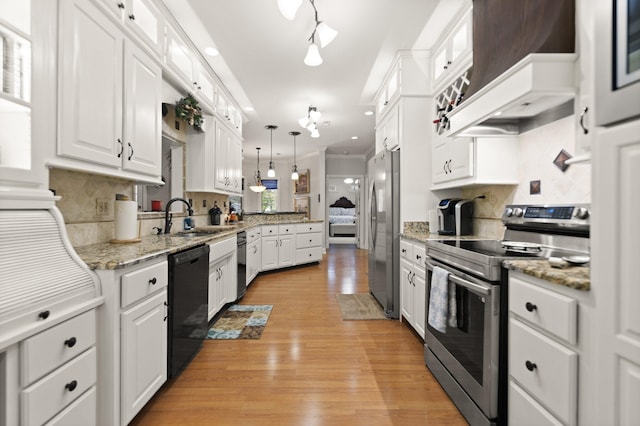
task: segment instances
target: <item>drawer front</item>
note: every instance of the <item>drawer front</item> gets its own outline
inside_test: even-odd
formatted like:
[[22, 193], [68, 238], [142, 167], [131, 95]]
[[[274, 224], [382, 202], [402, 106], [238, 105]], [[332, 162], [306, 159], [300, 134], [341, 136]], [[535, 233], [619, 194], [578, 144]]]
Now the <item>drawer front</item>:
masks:
[[411, 242], [401, 239], [400, 242], [400, 257], [405, 259], [411, 262], [413, 261], [413, 245]]
[[531, 426], [562, 426], [562, 423], [559, 421], [529, 395], [525, 391], [512, 381], [509, 384], [508, 405], [509, 409], [508, 418], [508, 424], [514, 425]]
[[286, 225], [279, 225], [278, 230], [279, 235], [290, 235], [295, 234], [296, 226], [297, 225], [292, 224], [288, 224]]
[[316, 247], [321, 246], [322, 242], [322, 234], [315, 233], [309, 233], [307, 234], [296, 235], [296, 248], [301, 248]]
[[563, 422], [569, 424], [575, 424], [577, 413], [577, 369], [578, 357], [577, 353], [555, 342], [521, 322], [510, 318], [509, 323], [509, 371], [512, 378], [525, 390]]
[[309, 223], [307, 224], [297, 224], [295, 230], [296, 228], [296, 233], [309, 233], [322, 232], [323, 230], [323, 223]]
[[426, 251], [426, 247], [423, 243], [423, 245], [414, 245], [413, 248], [413, 262], [417, 265], [424, 268], [425, 267]]
[[95, 345], [96, 325], [95, 310], [91, 310], [29, 338], [21, 343], [21, 376], [22, 386], [27, 386], [86, 350]]
[[31, 386], [21, 392], [21, 413], [22, 425], [40, 425], [62, 410], [96, 383], [96, 349], [93, 347]]
[[260, 238], [261, 234], [260, 227], [249, 230], [246, 234], [247, 236], [247, 243], [250, 243]]
[[45, 426], [61, 426], [74, 425], [93, 426], [97, 424], [96, 409], [96, 388], [94, 385], [86, 392], [52, 419], [51, 421], [47, 422]]
[[135, 302], [140, 300], [149, 295], [168, 285], [168, 263], [165, 259], [165, 261], [150, 265], [123, 275], [121, 279], [121, 288], [122, 298], [121, 303], [122, 307], [126, 307]]
[[273, 236], [278, 235], [278, 225], [268, 225], [266, 226], [262, 226], [261, 235], [264, 237]]
[[237, 250], [237, 237], [233, 236], [222, 241], [218, 241], [209, 244], [210, 249], [209, 258], [209, 263], [217, 262], [217, 260], [227, 256], [231, 254]]
[[322, 247], [313, 247], [309, 248], [300, 249], [296, 250], [296, 264], [301, 264], [320, 261], [322, 258]]
[[523, 319], [560, 338], [573, 345], [577, 343], [577, 301], [572, 298], [565, 296], [527, 282], [515, 277], [509, 277], [509, 307], [512, 312]]

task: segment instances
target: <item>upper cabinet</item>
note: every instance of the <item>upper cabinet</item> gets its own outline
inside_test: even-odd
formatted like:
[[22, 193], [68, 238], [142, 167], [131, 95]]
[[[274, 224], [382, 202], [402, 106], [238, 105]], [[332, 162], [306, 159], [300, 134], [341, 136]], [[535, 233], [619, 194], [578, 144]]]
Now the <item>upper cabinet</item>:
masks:
[[463, 10], [451, 26], [453, 29], [449, 32], [444, 34], [435, 47], [433, 55], [431, 59], [432, 89], [437, 91], [444, 84], [450, 83], [453, 79], [458, 77], [462, 71], [466, 70], [472, 64], [472, 10], [469, 3]]
[[152, 0], [99, 0], [99, 3], [105, 7], [122, 25], [130, 30], [141, 40], [155, 53], [159, 55], [161, 54], [164, 41], [164, 19], [162, 15], [154, 4]]
[[[160, 182], [161, 166], [161, 98], [162, 70], [145, 52], [125, 38], [119, 28], [88, 0], [61, 1], [60, 19], [61, 43], [59, 51], [59, 123], [58, 158], [51, 161], [52, 165], [67, 168], [78, 168], [85, 171], [156, 183]], [[83, 163], [78, 164], [72, 161], [79, 160]]]

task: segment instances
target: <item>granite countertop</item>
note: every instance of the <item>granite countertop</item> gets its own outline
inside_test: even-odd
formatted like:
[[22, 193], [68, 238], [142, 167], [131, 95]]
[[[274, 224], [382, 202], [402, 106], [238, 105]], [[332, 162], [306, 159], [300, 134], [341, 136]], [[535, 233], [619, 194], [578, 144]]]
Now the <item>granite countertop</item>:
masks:
[[418, 233], [404, 232], [400, 233], [400, 237], [417, 242], [425, 242], [429, 240], [486, 240], [491, 238], [474, 235], [458, 236], [450, 235], [442, 235], [435, 233]]
[[555, 284], [566, 286], [577, 290], [586, 291], [590, 291], [590, 268], [587, 266], [569, 266], [565, 268], [557, 268], [551, 267], [547, 259], [531, 259], [527, 260], [508, 260], [503, 262], [503, 266], [509, 269], [521, 272], [525, 274], [533, 276]]
[[[140, 242], [128, 243], [100, 243], [82, 246], [74, 247], [80, 258], [93, 270], [113, 270], [127, 267], [165, 255], [174, 253], [204, 244], [223, 240], [231, 237], [244, 230], [263, 225], [259, 223], [250, 225], [241, 222], [234, 225], [210, 226], [197, 227], [192, 231], [202, 235], [186, 236], [180, 236], [183, 232], [169, 234], [151, 235], [142, 237]], [[317, 223], [323, 220], [313, 220], [311, 221], [279, 221], [278, 224]]]

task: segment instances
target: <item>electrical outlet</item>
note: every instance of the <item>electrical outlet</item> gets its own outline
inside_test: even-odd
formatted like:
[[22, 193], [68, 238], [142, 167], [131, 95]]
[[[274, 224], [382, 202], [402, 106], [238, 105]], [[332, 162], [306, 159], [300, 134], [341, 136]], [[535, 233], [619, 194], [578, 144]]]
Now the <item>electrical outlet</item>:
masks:
[[206, 205], [207, 203], [206, 199], [203, 199], [202, 203], [202, 207], [205, 208], [208, 206]]
[[96, 202], [96, 214], [99, 216], [107, 216], [111, 213], [110, 202], [108, 199], [97, 199]]

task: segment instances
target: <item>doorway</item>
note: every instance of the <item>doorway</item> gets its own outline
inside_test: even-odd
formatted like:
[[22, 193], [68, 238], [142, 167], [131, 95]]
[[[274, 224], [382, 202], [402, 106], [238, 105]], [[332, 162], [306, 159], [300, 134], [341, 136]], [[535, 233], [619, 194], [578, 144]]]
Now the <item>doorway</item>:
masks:
[[328, 244], [354, 244], [361, 248], [362, 223], [361, 214], [363, 203], [361, 187], [363, 183], [363, 176], [359, 175], [332, 175], [326, 177], [326, 216], [328, 219], [326, 222], [326, 232]]

